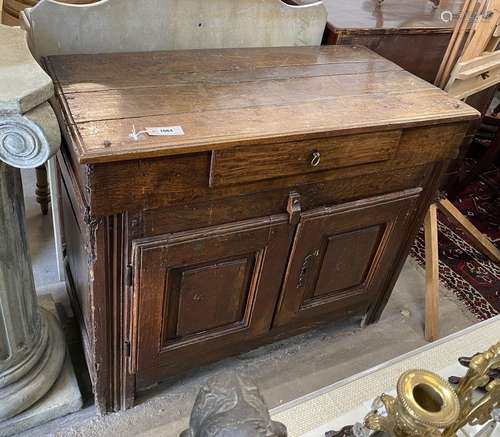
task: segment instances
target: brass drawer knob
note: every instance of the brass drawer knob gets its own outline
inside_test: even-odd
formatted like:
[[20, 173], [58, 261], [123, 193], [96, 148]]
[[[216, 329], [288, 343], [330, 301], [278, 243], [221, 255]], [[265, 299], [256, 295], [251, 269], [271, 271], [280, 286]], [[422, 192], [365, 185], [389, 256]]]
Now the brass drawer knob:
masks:
[[316, 151], [314, 151], [312, 155], [311, 164], [311, 166], [316, 167], [320, 164], [321, 160], [321, 156], [320, 152]]

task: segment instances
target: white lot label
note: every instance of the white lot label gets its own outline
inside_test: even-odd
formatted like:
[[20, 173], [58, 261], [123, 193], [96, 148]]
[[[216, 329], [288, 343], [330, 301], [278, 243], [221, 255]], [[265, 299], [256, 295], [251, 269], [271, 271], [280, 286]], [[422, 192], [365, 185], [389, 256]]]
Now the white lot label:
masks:
[[140, 140], [140, 136], [145, 134], [149, 136], [181, 136], [185, 134], [181, 126], [159, 127], [154, 127], [146, 128], [140, 131], [137, 131], [134, 124], [132, 131], [129, 135], [130, 138], [136, 141]]
[[184, 135], [184, 132], [181, 126], [172, 126], [170, 127], [146, 127], [145, 130], [148, 135], [153, 136], [177, 136]]

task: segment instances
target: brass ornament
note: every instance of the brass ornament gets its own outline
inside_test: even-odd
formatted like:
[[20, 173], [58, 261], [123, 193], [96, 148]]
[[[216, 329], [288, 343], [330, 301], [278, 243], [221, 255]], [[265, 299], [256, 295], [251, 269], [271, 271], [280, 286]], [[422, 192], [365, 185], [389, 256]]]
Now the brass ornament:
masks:
[[[467, 373], [455, 390], [447, 381], [435, 373], [423, 370], [411, 370], [406, 372], [399, 378], [396, 397], [383, 394], [375, 400], [373, 411], [365, 417], [364, 425], [367, 429], [379, 432], [392, 437], [405, 437], [412, 436], [433, 437], [437, 436], [450, 437], [455, 436], [458, 431], [467, 425], [485, 425], [494, 429], [500, 406], [500, 382], [498, 378], [491, 379], [492, 371], [500, 369], [500, 342], [483, 353], [475, 355], [470, 361]], [[478, 389], [482, 389], [486, 392], [478, 397]], [[381, 412], [382, 406], [385, 412]]]
[[[469, 364], [469, 369], [466, 375], [460, 382], [456, 391], [460, 401], [461, 414], [459, 420], [445, 430], [442, 436], [454, 436], [456, 432], [467, 424], [472, 425], [482, 425], [493, 418], [492, 414], [494, 410], [500, 408], [500, 380], [496, 379], [490, 380], [490, 371], [500, 369], [500, 341], [484, 353], [478, 354], [472, 358]], [[478, 400], [474, 398], [473, 393], [477, 388], [483, 388], [487, 392]]]

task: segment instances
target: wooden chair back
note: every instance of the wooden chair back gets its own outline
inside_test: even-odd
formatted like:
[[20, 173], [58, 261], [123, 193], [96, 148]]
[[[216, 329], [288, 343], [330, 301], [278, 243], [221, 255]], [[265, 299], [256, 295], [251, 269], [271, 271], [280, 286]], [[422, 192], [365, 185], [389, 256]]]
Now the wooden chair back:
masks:
[[30, 46], [36, 57], [64, 54], [87, 54], [121, 52], [192, 49], [295, 46], [320, 45], [326, 24], [327, 12], [321, 1], [303, 6], [293, 6], [278, 0], [104, 0], [88, 5], [73, 5], [60, 3], [54, 0], [43, 0], [35, 6], [25, 10], [22, 17], [30, 38]]

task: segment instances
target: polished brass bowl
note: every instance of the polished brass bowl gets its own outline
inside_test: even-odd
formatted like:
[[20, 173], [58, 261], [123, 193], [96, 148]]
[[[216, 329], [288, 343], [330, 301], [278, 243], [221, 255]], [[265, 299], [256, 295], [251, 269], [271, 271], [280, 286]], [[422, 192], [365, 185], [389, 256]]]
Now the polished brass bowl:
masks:
[[415, 425], [423, 431], [427, 429], [442, 429], [452, 425], [459, 418], [460, 412], [460, 403], [457, 394], [449, 383], [435, 373], [424, 370], [410, 370], [401, 375], [397, 387], [397, 406], [398, 414], [404, 428], [408, 426], [415, 429]]

